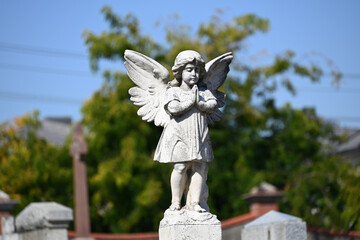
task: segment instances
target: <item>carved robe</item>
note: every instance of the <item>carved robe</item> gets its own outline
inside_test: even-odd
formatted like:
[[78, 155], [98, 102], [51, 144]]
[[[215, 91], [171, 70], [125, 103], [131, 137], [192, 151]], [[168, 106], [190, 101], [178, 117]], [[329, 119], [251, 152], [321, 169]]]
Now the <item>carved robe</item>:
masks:
[[[162, 163], [194, 161], [194, 160], [206, 162], [211, 162], [214, 158], [209, 135], [206, 113], [201, 111], [194, 105], [181, 115], [179, 116], [171, 116], [171, 118], [167, 125], [165, 126], [155, 152], [154, 160]], [[191, 91], [185, 91], [178, 87], [170, 87], [166, 93], [165, 109], [167, 112], [167, 105], [172, 101], [177, 101], [181, 102], [191, 98], [190, 97]], [[199, 90], [199, 98], [205, 101], [212, 99], [216, 99], [212, 93], [208, 90]]]

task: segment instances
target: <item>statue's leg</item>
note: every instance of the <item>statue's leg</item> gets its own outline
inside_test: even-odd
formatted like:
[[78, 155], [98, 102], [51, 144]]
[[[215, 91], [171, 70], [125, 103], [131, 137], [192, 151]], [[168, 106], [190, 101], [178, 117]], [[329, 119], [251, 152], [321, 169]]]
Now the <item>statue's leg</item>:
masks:
[[208, 213], [209, 211], [209, 206], [207, 205], [208, 195], [209, 191], [208, 193], [208, 187], [206, 183], [207, 178], [208, 168], [206, 170], [204, 183], [202, 189], [200, 197], [200, 206], [206, 210]]
[[191, 197], [191, 202], [190, 209], [196, 211], [201, 212], [205, 212], [206, 210], [201, 207], [200, 204], [201, 198], [201, 194], [203, 189], [203, 185], [205, 184], [207, 178], [207, 174], [208, 166], [206, 162], [193, 161], [192, 170], [191, 180], [189, 188], [189, 190]]
[[171, 180], [172, 201], [171, 206], [168, 208], [173, 211], [176, 210], [180, 210], [181, 206], [181, 199], [185, 188], [187, 176], [186, 177], [186, 172], [188, 165], [189, 164], [185, 162], [183, 163], [179, 162], [181, 163], [174, 163], [173, 168], [173, 170], [171, 176]]

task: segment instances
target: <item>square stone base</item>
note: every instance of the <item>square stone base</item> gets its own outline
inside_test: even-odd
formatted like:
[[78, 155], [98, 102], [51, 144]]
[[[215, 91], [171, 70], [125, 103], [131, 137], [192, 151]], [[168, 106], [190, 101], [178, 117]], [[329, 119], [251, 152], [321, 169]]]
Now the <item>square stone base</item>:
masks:
[[170, 226], [162, 228], [159, 229], [159, 240], [221, 240], [221, 225], [173, 225], [175, 226]]
[[45, 240], [68, 240], [67, 231], [66, 229], [38, 229], [40, 230], [35, 230], [31, 231], [23, 232], [19, 234], [21, 240]]
[[179, 211], [171, 211], [167, 210], [164, 215], [164, 219], [160, 222], [159, 233], [159, 240], [221, 240], [222, 235], [221, 230], [221, 224], [219, 220], [215, 216], [208, 212], [204, 213], [200, 213], [192, 211], [183, 210]]

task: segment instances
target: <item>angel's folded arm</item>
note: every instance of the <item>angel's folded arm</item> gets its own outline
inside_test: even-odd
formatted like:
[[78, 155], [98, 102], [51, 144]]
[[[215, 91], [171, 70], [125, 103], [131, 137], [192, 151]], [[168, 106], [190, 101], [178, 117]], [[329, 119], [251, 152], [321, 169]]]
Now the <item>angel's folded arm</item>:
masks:
[[169, 113], [173, 116], [177, 116], [181, 115], [186, 112], [194, 105], [194, 101], [190, 100], [186, 100], [181, 102], [177, 100], [173, 100], [164, 106], [168, 113]]
[[212, 98], [213, 99], [206, 100], [208, 101], [200, 100], [197, 104], [198, 108], [202, 111], [211, 113], [216, 111], [217, 109], [217, 100]]

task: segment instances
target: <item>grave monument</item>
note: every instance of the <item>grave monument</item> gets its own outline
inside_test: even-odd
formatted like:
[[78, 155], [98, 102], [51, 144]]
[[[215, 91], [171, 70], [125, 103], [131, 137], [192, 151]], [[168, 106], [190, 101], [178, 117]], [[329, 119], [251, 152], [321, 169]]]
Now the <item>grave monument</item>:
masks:
[[[208, 190], [206, 183], [208, 169], [208, 165], [214, 158], [207, 125], [221, 119], [222, 113], [219, 109], [224, 106], [225, 94], [217, 90], [225, 82], [229, 69], [229, 65], [233, 58], [232, 53], [226, 53], [206, 63], [198, 52], [187, 50], [179, 53], [172, 68], [174, 79], [170, 81], [170, 75], [168, 70], [156, 61], [138, 52], [125, 50], [125, 65], [129, 77], [137, 85], [129, 90], [130, 100], [140, 108], [137, 113], [144, 120], [149, 122], [154, 121], [154, 125], [165, 127], [157, 146], [153, 160], [162, 163], [172, 163], [173, 169], [170, 180], [172, 199], [170, 206], [165, 212], [163, 220], [160, 222], [159, 233], [160, 240], [193, 239], [221, 240], [221, 225], [217, 217], [209, 212], [209, 208], [207, 204]], [[183, 194], [185, 198], [185, 205], [181, 205]]]
[[73, 157], [74, 186], [75, 206], [75, 222], [76, 240], [92, 240], [90, 233], [90, 226], [89, 207], [88, 192], [87, 179], [86, 166], [85, 155], [88, 151], [88, 147], [83, 135], [82, 126], [79, 122], [74, 126], [73, 141], [71, 145], [70, 153]]

